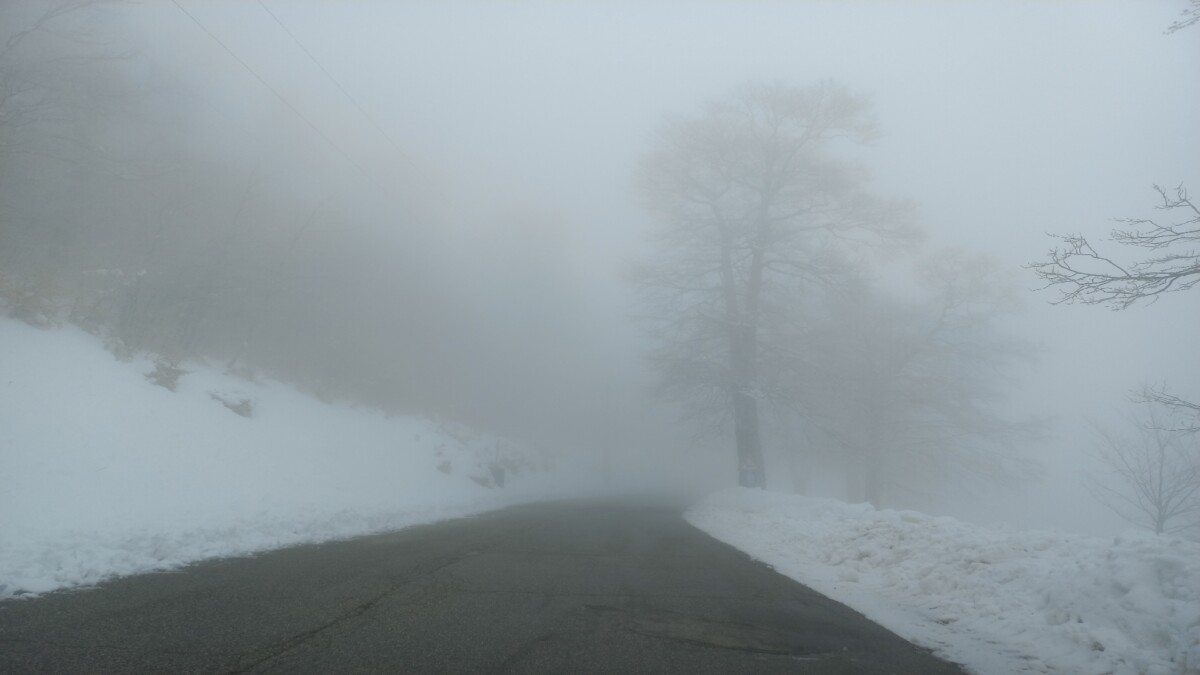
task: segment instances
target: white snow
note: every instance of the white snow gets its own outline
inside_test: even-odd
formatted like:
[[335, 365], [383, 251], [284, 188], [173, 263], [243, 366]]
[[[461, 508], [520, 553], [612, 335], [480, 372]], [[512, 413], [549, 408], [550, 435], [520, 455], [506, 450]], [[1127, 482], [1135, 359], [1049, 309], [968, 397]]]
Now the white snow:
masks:
[[[498, 439], [418, 418], [389, 417], [374, 411], [324, 403], [277, 382], [255, 383], [225, 375], [218, 369], [190, 363], [175, 393], [144, 378], [155, 366], [146, 358], [120, 363], [92, 336], [76, 328], [43, 330], [0, 318], [0, 600], [93, 583], [112, 577], [179, 566], [194, 561], [375, 532], [474, 513], [550, 493], [549, 477], [533, 470], [510, 480], [504, 490], [484, 488], [469, 477], [486, 475]], [[234, 414], [213, 396], [231, 401], [252, 400], [254, 409], [251, 419]], [[509, 444], [505, 453], [540, 460]]]
[[948, 518], [907, 511], [877, 510], [867, 505], [736, 488], [711, 495], [688, 512], [689, 522], [792, 578], [859, 611], [903, 637], [980, 673], [1063, 673], [1129, 675], [1194, 675], [1200, 672], [1200, 543], [1136, 532], [1110, 539], [1046, 531], [1012, 531], [976, 526]]

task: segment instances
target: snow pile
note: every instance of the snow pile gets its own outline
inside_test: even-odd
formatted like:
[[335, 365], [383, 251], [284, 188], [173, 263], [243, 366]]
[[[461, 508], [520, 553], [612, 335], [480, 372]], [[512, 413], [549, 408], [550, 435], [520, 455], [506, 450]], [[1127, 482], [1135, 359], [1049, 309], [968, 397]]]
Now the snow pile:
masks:
[[687, 513], [690, 523], [774, 567], [782, 573], [860, 611], [896, 633], [981, 673], [1050, 673], [1176, 675], [1200, 673], [1200, 543], [1139, 533], [1108, 539], [1044, 531], [1006, 531], [975, 526], [949, 518], [755, 490], [733, 489], [710, 496]]
[[[530, 470], [544, 459], [490, 437], [416, 418], [388, 417], [378, 412], [326, 404], [279, 383], [256, 383], [224, 375], [217, 369], [187, 363], [175, 393], [148, 380], [156, 365], [148, 360], [117, 362], [93, 337], [77, 329], [43, 330], [0, 318], [0, 599], [95, 582], [117, 575], [170, 568], [197, 560], [376, 532], [468, 514], [548, 493], [550, 477]], [[498, 456], [509, 469], [505, 490], [489, 489], [491, 464]]]

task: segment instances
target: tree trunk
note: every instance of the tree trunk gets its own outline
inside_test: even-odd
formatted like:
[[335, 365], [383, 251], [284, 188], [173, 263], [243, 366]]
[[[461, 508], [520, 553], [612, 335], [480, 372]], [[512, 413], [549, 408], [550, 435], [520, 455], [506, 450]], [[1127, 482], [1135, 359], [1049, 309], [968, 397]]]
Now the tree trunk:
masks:
[[733, 412], [735, 439], [737, 447], [739, 484], [744, 487], [765, 487], [765, 468], [761, 442], [757, 390], [756, 356], [757, 352], [757, 332], [753, 325], [734, 325], [730, 331], [731, 346], [732, 384], [731, 401]]
[[733, 397], [734, 427], [737, 447], [739, 474], [739, 485], [745, 487], [765, 487], [765, 470], [759, 430], [759, 417], [757, 400], [751, 393], [743, 391], [735, 391]]
[[765, 262], [762, 246], [754, 249], [745, 291], [740, 294], [734, 264], [734, 239], [721, 214], [717, 212], [717, 229], [721, 242], [721, 257], [720, 272], [725, 313], [724, 317], [730, 357], [730, 399], [733, 415], [735, 439], [737, 450], [739, 485], [745, 487], [765, 487], [765, 466], [761, 443], [758, 398], [759, 393], [757, 369], [759, 308]]

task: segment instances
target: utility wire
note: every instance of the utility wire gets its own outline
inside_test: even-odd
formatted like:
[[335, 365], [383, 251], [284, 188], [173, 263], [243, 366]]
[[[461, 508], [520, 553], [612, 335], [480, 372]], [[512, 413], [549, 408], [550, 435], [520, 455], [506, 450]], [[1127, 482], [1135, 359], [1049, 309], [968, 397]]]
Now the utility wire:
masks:
[[398, 156], [411, 166], [414, 166], [407, 154], [385, 129], [381, 126], [365, 108], [315, 56], [303, 43], [262, 0], [256, 2], [295, 43], [321, 72], [329, 79], [346, 98], [382, 137], [386, 139], [396, 152]]
[[182, 6], [178, 0], [170, 0], [173, 4], [249, 73], [328, 144], [382, 191], [389, 194], [391, 192], [346, 151], [317, 126], [294, 105], [243, 60], [225, 43], [191, 13]]

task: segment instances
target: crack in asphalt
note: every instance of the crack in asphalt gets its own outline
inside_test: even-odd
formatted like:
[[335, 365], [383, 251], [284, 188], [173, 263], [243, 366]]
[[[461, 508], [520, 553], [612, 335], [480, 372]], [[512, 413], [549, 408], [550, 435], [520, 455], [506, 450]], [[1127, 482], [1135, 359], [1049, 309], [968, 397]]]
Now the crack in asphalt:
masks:
[[[602, 598], [624, 599], [659, 598], [708, 600], [724, 596], [711, 593], [692, 594], [663, 592], [664, 593], [627, 591], [621, 592], [546, 591], [542, 590], [498, 589], [471, 588], [461, 585], [456, 585], [455, 590], [460, 593], [470, 595], [547, 595], [553, 597]], [[730, 593], [728, 597], [746, 598], [755, 596], [741, 596]]]
[[524, 642], [515, 649], [502, 661], [487, 672], [492, 673], [498, 673], [503, 672], [512, 665], [517, 662], [541, 644], [549, 641], [557, 637], [557, 633], [549, 632], [538, 636]]
[[159, 649], [107, 644], [78, 644], [28, 638], [17, 638], [8, 637], [0, 639], [0, 645], [10, 644], [42, 645], [62, 649], [78, 649], [82, 650], [101, 649], [125, 652], [172, 655], [197, 656], [209, 656], [210, 652], [189, 650], [169, 649]]
[[706, 640], [701, 638], [692, 638], [673, 635], [651, 630], [635, 628], [626, 629], [632, 633], [658, 639], [667, 640], [681, 643], [746, 653], [781, 656], [802, 657], [808, 658], [817, 656], [810, 653], [800, 653], [790, 650], [778, 649], [766, 647], [758, 647], [747, 645], [735, 645]]
[[628, 632], [653, 638], [741, 652], [760, 654], [810, 657], [815, 655], [812, 651], [797, 649], [786, 645], [787, 639], [776, 633], [745, 622], [723, 619], [714, 619], [699, 615], [666, 609], [647, 609], [643, 608], [585, 604], [585, 608], [593, 611], [612, 614], [621, 618]]
[[397, 591], [402, 584], [366, 602], [358, 605], [335, 617], [331, 621], [311, 629], [298, 633], [267, 648], [267, 653], [259, 658], [243, 666], [227, 671], [225, 675], [236, 675], [250, 672], [263, 664], [284, 654], [300, 646], [324, 632], [338, 625], [363, 615], [386, 597]]
[[[392, 585], [388, 589], [363, 603], [358, 604], [321, 625], [297, 633], [257, 652], [267, 652], [247, 664], [225, 671], [225, 675], [242, 675], [250, 672], [269, 662], [294, 650], [333, 628], [364, 615], [385, 599], [398, 593], [407, 586], [428, 578], [435, 579], [438, 572], [463, 560], [479, 555], [481, 548], [475, 547], [470, 550], [457, 553], [441, 560], [438, 564], [420, 567], [409, 572], [402, 581]], [[489, 549], [505, 537], [512, 536], [513, 532], [494, 537], [482, 548]], [[426, 589], [433, 595], [442, 589], [436, 582]], [[517, 533], [531, 528], [520, 528]]]

